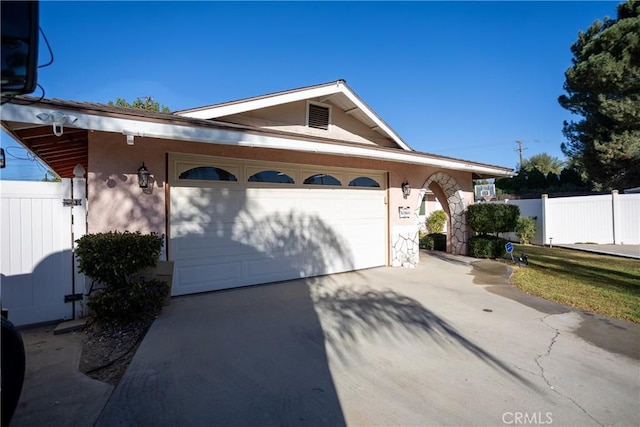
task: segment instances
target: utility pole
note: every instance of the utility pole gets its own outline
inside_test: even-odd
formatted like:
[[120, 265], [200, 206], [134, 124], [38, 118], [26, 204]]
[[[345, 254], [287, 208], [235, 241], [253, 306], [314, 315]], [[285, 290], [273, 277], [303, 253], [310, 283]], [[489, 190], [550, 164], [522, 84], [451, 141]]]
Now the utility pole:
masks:
[[519, 140], [517, 140], [516, 143], [517, 143], [519, 147], [513, 151], [519, 151], [520, 164], [520, 168], [522, 168], [523, 160], [523, 150], [525, 150], [527, 149], [522, 146], [524, 145], [523, 141]]

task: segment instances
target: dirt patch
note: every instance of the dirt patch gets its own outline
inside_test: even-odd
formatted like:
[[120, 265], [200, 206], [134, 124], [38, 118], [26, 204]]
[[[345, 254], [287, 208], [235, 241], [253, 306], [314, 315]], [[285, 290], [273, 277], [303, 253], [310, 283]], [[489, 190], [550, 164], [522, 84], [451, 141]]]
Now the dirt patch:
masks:
[[109, 384], [116, 385], [124, 374], [147, 331], [153, 322], [154, 318], [124, 325], [100, 325], [92, 322], [84, 330], [85, 335], [79, 368], [81, 372], [92, 378]]

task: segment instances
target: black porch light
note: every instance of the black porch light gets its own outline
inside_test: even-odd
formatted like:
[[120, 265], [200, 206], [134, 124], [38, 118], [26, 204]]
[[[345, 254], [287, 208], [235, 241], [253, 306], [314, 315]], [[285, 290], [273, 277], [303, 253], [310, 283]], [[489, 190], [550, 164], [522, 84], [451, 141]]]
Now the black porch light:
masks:
[[411, 188], [408, 182], [406, 181], [404, 182], [403, 182], [401, 186], [404, 199], [407, 199], [410, 194], [411, 190]]
[[5, 150], [2, 148], [0, 148], [0, 168], [5, 168], [6, 164]]
[[149, 187], [149, 180], [150, 174], [143, 161], [143, 165], [139, 168], [137, 173], [138, 177], [139, 187], [144, 189]]

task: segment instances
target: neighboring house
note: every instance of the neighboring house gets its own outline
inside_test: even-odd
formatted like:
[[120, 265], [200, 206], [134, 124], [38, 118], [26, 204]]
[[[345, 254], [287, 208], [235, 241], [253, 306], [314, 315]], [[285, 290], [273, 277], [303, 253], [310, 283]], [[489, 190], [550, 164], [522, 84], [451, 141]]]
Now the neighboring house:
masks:
[[[72, 101], [19, 97], [2, 106], [2, 127], [61, 177], [72, 177], [75, 166], [82, 165], [87, 177], [87, 232], [92, 233], [120, 230], [152, 232], [166, 235], [166, 258], [175, 262], [172, 296], [389, 265], [397, 266], [418, 261], [419, 209], [427, 189], [433, 192], [450, 219], [447, 227], [449, 252], [466, 254], [467, 230], [463, 212], [473, 200], [473, 179], [511, 176], [511, 169], [414, 151], [341, 80], [334, 82], [168, 114]], [[140, 189], [136, 172], [144, 163], [151, 175], [150, 187]]]

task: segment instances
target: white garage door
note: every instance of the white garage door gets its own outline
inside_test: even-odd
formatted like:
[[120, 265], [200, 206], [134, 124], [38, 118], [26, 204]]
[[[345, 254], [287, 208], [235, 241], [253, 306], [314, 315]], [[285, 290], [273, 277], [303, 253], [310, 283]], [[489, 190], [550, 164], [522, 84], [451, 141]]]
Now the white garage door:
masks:
[[170, 162], [170, 233], [169, 256], [175, 263], [172, 296], [299, 278], [387, 265], [387, 237], [386, 174], [378, 171], [358, 171], [287, 164], [273, 164], [217, 158], [172, 155]]

